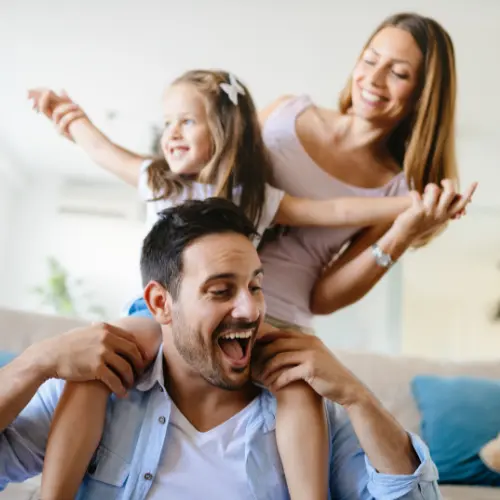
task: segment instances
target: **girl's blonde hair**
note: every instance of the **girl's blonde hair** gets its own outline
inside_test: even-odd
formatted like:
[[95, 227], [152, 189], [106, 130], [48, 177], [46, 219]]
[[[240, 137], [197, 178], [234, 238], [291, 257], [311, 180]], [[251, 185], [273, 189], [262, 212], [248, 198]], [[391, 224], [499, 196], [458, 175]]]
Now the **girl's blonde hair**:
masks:
[[[230, 99], [226, 92], [221, 89], [220, 83], [230, 83], [230, 74], [224, 71], [194, 70], [186, 73], [175, 80], [172, 85], [186, 84], [193, 85], [204, 98], [212, 139], [213, 154], [211, 159], [198, 175], [198, 180], [203, 183], [214, 184], [216, 188], [215, 196], [233, 200], [234, 188], [239, 187], [239, 205], [254, 223], [258, 223], [265, 200], [265, 185], [271, 171], [271, 163], [263, 141], [255, 105], [249, 91], [242, 83], [238, 81], [245, 94], [239, 94], [236, 106]], [[176, 196], [189, 185], [182, 177], [174, 174], [170, 169], [165, 159], [159, 159], [154, 161], [148, 169], [149, 183], [156, 200]]]
[[[399, 13], [384, 20], [369, 39], [364, 48], [364, 52], [376, 34], [386, 27], [395, 27], [406, 31], [411, 34], [423, 55], [423, 61], [414, 109], [397, 127], [391, 134], [388, 144], [390, 153], [404, 170], [408, 184], [421, 193], [429, 182], [439, 184], [445, 178], [456, 180], [458, 189], [458, 173], [455, 149], [456, 68], [453, 43], [449, 35], [442, 26], [433, 19], [412, 13]], [[346, 113], [352, 107], [352, 76], [340, 95], [339, 108], [342, 113]]]

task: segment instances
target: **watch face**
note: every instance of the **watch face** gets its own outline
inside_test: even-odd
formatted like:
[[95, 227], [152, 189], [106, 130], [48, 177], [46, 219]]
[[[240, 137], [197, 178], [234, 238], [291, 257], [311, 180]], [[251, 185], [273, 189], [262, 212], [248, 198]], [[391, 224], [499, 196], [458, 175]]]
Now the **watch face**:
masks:
[[373, 250], [376, 261], [379, 265], [383, 267], [388, 268], [390, 267], [392, 263], [392, 259], [389, 255], [384, 253], [381, 249], [377, 247], [373, 247]]

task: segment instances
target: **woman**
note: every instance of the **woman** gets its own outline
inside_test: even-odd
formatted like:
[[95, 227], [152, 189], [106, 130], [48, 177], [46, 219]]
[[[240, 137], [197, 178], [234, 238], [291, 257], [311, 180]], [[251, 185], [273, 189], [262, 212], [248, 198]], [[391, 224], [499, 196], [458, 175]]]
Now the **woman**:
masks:
[[[273, 158], [274, 185], [296, 196], [326, 197], [339, 196], [392, 196], [406, 191], [408, 185], [423, 194], [423, 200], [415, 196], [413, 205], [389, 227], [374, 227], [362, 232], [350, 229], [332, 231], [312, 228], [290, 228], [286, 235], [269, 242], [262, 248], [261, 257], [266, 269], [264, 288], [269, 314], [278, 318], [286, 318], [300, 326], [310, 328], [313, 314], [329, 314], [362, 298], [382, 277], [407, 248], [425, 243], [444, 226], [450, 215], [449, 208], [455, 199], [458, 176], [455, 158], [454, 129], [456, 90], [455, 60], [452, 42], [446, 31], [434, 20], [414, 14], [403, 13], [389, 17], [375, 31], [366, 44], [340, 97], [338, 111], [318, 107], [306, 96], [280, 98], [261, 114], [264, 138]], [[352, 240], [352, 244], [332, 265], [328, 265], [346, 243]]]

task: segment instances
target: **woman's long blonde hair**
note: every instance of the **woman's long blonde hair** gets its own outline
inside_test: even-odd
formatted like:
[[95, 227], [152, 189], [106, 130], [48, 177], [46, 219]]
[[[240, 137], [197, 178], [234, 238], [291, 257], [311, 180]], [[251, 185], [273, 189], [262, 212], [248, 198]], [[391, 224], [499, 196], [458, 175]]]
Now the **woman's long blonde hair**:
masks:
[[[446, 178], [456, 181], [458, 189], [458, 170], [456, 160], [455, 141], [456, 74], [454, 48], [451, 38], [442, 26], [433, 19], [412, 13], [399, 13], [384, 20], [369, 39], [363, 50], [367, 48], [376, 34], [386, 27], [395, 27], [406, 31], [411, 34], [423, 54], [420, 83], [418, 88], [413, 112], [400, 123], [390, 136], [388, 143], [389, 151], [396, 161], [404, 170], [408, 184], [421, 193], [429, 182], [438, 184]], [[342, 113], [346, 113], [352, 107], [352, 76], [340, 95], [339, 108]]]
[[[204, 98], [212, 141], [212, 156], [209, 162], [199, 173], [198, 181], [216, 186], [215, 196], [233, 200], [234, 188], [239, 187], [239, 205], [256, 225], [260, 218], [265, 200], [265, 186], [271, 171], [271, 161], [263, 141], [257, 113], [253, 100], [248, 90], [242, 83], [238, 82], [245, 94], [239, 94], [236, 106], [221, 88], [220, 83], [230, 83], [230, 74], [224, 71], [194, 70], [186, 73], [175, 80], [172, 85], [184, 84], [193, 85]], [[149, 185], [156, 200], [178, 195], [190, 184], [171, 171], [165, 159], [159, 159], [154, 161], [148, 169]]]

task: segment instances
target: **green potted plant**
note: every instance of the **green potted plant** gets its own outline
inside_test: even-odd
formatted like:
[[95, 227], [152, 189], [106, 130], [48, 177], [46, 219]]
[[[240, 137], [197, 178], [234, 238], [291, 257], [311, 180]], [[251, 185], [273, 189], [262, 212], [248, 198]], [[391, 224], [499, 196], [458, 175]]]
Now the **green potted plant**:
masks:
[[82, 291], [83, 283], [81, 279], [72, 280], [68, 272], [56, 258], [51, 256], [47, 258], [48, 272], [48, 277], [45, 284], [34, 288], [33, 292], [41, 299], [41, 304], [55, 314], [68, 317], [82, 317], [99, 320], [105, 318], [105, 312], [103, 308], [92, 304], [85, 307], [78, 307], [76, 303], [77, 290], [80, 290], [80, 298], [89, 299], [89, 294]]

